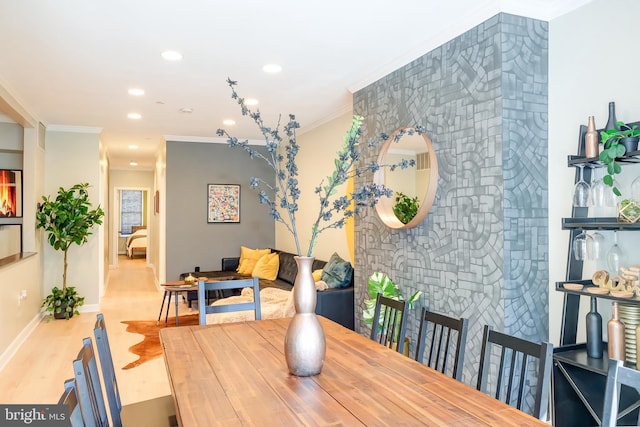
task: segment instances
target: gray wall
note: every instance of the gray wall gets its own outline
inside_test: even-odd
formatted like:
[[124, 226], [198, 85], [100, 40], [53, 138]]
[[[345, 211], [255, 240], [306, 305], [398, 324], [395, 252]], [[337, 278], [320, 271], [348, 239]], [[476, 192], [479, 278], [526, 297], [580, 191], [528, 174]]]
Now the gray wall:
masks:
[[387, 229], [374, 214], [356, 221], [356, 314], [359, 331], [364, 332], [361, 305], [367, 295], [366, 280], [375, 271], [385, 272], [400, 286], [405, 297], [418, 290], [425, 292], [423, 298], [410, 315], [408, 329], [413, 354], [418, 331], [418, 316], [423, 305], [434, 311], [471, 319], [464, 373], [465, 383], [476, 384], [483, 324], [489, 324], [500, 330], [534, 340], [548, 339], [547, 155], [547, 23], [505, 14], [500, 14], [356, 93], [354, 97], [354, 113], [366, 116], [366, 135], [370, 137], [382, 131], [390, 132], [399, 127], [424, 124], [432, 140], [439, 164], [439, 181], [434, 207], [422, 224], [411, 230]]
[[[166, 149], [166, 211], [166, 275], [167, 281], [177, 280], [180, 273], [193, 270], [194, 266], [200, 266], [202, 271], [219, 270], [221, 257], [239, 256], [241, 245], [253, 248], [262, 247], [275, 247], [275, 226], [266, 206], [259, 204], [257, 193], [248, 185], [252, 175], [274, 184], [274, 172], [262, 160], [252, 159], [243, 151], [231, 148], [224, 144], [190, 143], [168, 141]], [[207, 184], [237, 184], [241, 185], [240, 198], [240, 223], [207, 223]]]

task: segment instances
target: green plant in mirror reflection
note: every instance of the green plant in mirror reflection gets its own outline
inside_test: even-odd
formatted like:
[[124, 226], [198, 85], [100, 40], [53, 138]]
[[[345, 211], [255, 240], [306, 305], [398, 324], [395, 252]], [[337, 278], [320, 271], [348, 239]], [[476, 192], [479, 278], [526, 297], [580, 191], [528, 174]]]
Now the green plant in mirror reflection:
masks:
[[393, 208], [393, 211], [397, 218], [404, 224], [409, 223], [416, 215], [418, 211], [419, 207], [418, 196], [412, 198], [408, 196], [401, 192], [396, 192], [396, 198], [395, 196], [396, 203]]

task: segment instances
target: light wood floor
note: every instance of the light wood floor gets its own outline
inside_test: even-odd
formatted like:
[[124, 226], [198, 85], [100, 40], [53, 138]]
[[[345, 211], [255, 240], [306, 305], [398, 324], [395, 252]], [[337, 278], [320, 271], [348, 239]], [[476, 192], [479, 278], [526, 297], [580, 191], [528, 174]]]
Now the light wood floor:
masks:
[[[130, 259], [121, 255], [117, 269], [111, 271], [106, 293], [101, 302], [101, 311], [104, 315], [123, 405], [171, 393], [162, 356], [127, 371], [120, 368], [138, 357], [128, 352], [128, 348], [142, 339], [141, 335], [125, 332], [126, 326], [120, 322], [124, 320], [142, 320], [157, 319], [163, 294], [155, 288], [151, 269], [147, 267], [145, 258]], [[91, 337], [94, 342], [93, 329], [97, 313], [82, 313], [69, 320], [42, 321], [29, 338], [0, 374], [0, 402], [4, 404], [45, 404], [56, 403], [62, 393], [64, 380], [73, 377], [72, 363], [81, 347], [83, 338]], [[190, 312], [187, 305], [180, 300], [180, 313]], [[174, 314], [173, 305], [169, 316]]]

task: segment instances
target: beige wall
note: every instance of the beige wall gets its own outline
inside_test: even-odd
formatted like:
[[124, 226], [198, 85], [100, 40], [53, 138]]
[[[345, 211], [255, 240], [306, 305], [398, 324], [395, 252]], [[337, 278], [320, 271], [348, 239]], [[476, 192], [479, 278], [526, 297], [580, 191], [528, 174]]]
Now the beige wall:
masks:
[[[549, 198], [550, 296], [550, 339], [556, 346], [559, 342], [560, 319], [562, 308], [562, 294], [555, 291], [555, 282], [565, 279], [569, 231], [561, 231], [561, 218], [571, 216], [571, 197], [575, 175], [575, 169], [567, 167], [567, 155], [576, 155], [579, 124], [586, 124], [589, 115], [594, 115], [597, 128], [605, 127], [608, 116], [608, 102], [615, 101], [618, 120], [628, 122], [640, 120], [640, 102], [635, 89], [640, 61], [635, 54], [640, 33], [636, 17], [640, 15], [640, 3], [624, 0], [597, 0], [550, 22], [549, 87]], [[629, 256], [627, 263], [640, 263], [640, 256], [632, 239], [638, 239], [635, 232], [620, 233], [620, 244]], [[620, 180], [623, 184], [623, 196], [628, 183], [640, 174], [637, 166], [624, 166]], [[590, 278], [594, 269], [607, 268], [603, 260], [585, 266], [584, 279]], [[578, 341], [584, 341], [584, 314], [587, 303], [586, 297], [581, 304], [582, 313]], [[599, 305], [604, 321], [608, 321], [610, 302], [601, 299]], [[612, 245], [612, 232], [602, 232], [606, 239], [605, 252]], [[615, 216], [615, 211], [597, 213], [598, 216]]]
[[[300, 146], [297, 161], [300, 168], [299, 187], [301, 194], [299, 201], [300, 210], [297, 216], [297, 226], [302, 254], [306, 255], [311, 233], [311, 227], [317, 217], [320, 207], [318, 195], [314, 191], [321, 181], [333, 172], [336, 154], [343, 144], [343, 139], [351, 125], [352, 113], [348, 112], [329, 122], [297, 137]], [[345, 228], [326, 230], [320, 234], [312, 254], [318, 259], [327, 260], [336, 251], [343, 259], [350, 260]], [[276, 248], [293, 253], [297, 252], [293, 238], [283, 225], [278, 223], [276, 227]], [[345, 187], [338, 189], [341, 194], [345, 194]]]
[[[86, 182], [90, 183], [89, 196], [94, 208], [102, 201], [99, 144], [99, 130], [80, 128], [74, 131], [66, 130], [47, 130], [46, 135], [45, 166], [45, 194], [54, 198], [59, 187], [67, 188], [77, 183]], [[67, 285], [75, 286], [80, 295], [85, 296], [85, 305], [79, 309], [85, 311], [97, 311], [101, 292], [104, 286], [103, 265], [103, 226], [98, 226], [94, 230], [87, 243], [81, 246], [72, 245], [68, 253]], [[50, 245], [44, 244], [44, 287], [46, 295], [53, 286], [62, 286], [63, 252], [54, 250]]]
[[[29, 114], [11, 95], [5, 88], [0, 85], [0, 105], [5, 105], [9, 111], [4, 111], [25, 127], [23, 133], [16, 136], [22, 139], [22, 143], [9, 142], [7, 138], [0, 139], [0, 149], [23, 150], [23, 251], [36, 253], [21, 261], [0, 268], [0, 287], [4, 304], [0, 314], [0, 370], [27, 337], [40, 319], [40, 307], [43, 296], [42, 278], [43, 272], [43, 262], [41, 254], [41, 239], [35, 231], [35, 206], [42, 192], [44, 183], [44, 135], [39, 132], [37, 119]], [[19, 296], [22, 291], [26, 291], [27, 295], [26, 299], [19, 300]]]

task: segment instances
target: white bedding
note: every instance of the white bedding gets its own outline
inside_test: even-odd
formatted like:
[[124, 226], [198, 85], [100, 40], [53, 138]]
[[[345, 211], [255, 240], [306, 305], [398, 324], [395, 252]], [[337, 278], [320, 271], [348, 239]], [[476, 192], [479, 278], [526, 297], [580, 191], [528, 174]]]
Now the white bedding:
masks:
[[126, 243], [127, 251], [127, 255], [132, 259], [134, 252], [138, 253], [142, 252], [146, 253], [147, 243], [147, 229], [141, 229], [131, 234], [127, 239]]

